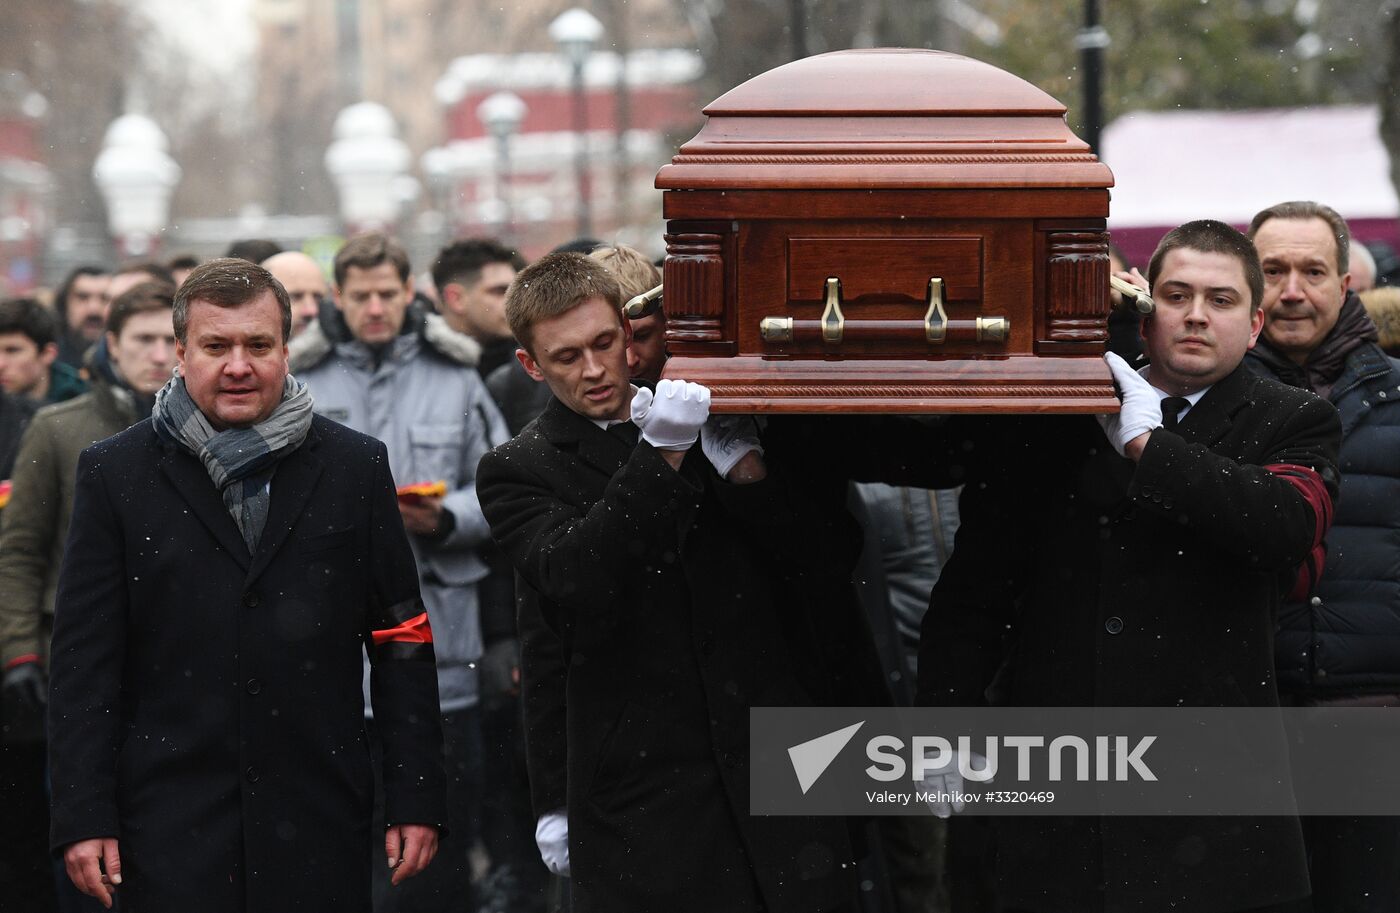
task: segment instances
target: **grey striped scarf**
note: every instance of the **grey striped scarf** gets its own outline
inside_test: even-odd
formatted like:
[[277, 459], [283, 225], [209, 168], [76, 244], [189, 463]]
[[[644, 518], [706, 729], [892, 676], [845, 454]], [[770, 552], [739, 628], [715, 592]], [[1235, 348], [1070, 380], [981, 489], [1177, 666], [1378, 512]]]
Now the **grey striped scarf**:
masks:
[[269, 483], [278, 462], [302, 444], [311, 426], [313, 401], [306, 385], [287, 375], [281, 402], [266, 420], [250, 427], [216, 431], [188, 394], [183, 377], [176, 375], [157, 393], [152, 415], [157, 434], [200, 459], [237, 525], [252, 555], [266, 523], [270, 501]]

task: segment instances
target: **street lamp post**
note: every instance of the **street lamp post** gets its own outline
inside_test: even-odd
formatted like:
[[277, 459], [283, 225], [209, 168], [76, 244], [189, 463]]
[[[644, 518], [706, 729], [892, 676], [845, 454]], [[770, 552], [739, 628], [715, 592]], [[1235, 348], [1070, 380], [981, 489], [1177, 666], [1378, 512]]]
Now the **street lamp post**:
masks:
[[1085, 12], [1084, 27], [1076, 35], [1075, 46], [1081, 52], [1083, 73], [1084, 137], [1092, 152], [1100, 154], [1100, 139], [1103, 125], [1101, 80], [1103, 51], [1110, 43], [1109, 32], [1100, 24], [1098, 0], [1085, 0]]
[[585, 10], [575, 7], [564, 12], [549, 25], [549, 35], [572, 66], [574, 130], [576, 141], [575, 160], [578, 194], [578, 231], [580, 236], [591, 235], [591, 206], [586, 143], [587, 139], [587, 114], [584, 76], [585, 66], [593, 47], [602, 36], [603, 27], [597, 18]]
[[109, 228], [123, 257], [149, 256], [156, 250], [158, 235], [167, 225], [171, 195], [181, 176], [181, 169], [168, 154], [167, 137], [152, 120], [140, 114], [126, 114], [113, 121], [105, 133], [102, 149], [93, 165], [93, 177], [106, 203]]
[[496, 197], [501, 203], [503, 234], [507, 238], [513, 233], [513, 215], [508, 185], [510, 173], [510, 139], [518, 129], [527, 111], [526, 103], [514, 93], [507, 91], [498, 91], [486, 98], [477, 108], [476, 113], [479, 120], [496, 141]]
[[433, 209], [440, 218], [437, 228], [442, 245], [450, 242], [455, 233], [453, 213], [453, 176], [451, 168], [451, 154], [445, 147], [434, 147], [424, 152], [420, 159], [420, 166], [427, 178], [433, 202]]
[[337, 116], [333, 130], [334, 140], [325, 153], [325, 164], [338, 188], [342, 218], [349, 232], [388, 228], [397, 222], [405, 202], [404, 181], [410, 161], [409, 149], [398, 137], [392, 114], [381, 104], [362, 102], [345, 107]]

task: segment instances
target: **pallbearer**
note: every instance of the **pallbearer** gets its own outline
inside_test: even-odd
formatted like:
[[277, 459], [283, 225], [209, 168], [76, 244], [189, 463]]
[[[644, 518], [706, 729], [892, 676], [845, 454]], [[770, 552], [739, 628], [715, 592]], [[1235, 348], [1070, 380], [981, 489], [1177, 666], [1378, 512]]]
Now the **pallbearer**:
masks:
[[[555, 394], [542, 416], [482, 461], [477, 486], [493, 535], [513, 561], [524, 593], [562, 644], [567, 672], [567, 843], [577, 911], [766, 911], [773, 913], [846, 910], [854, 894], [852, 859], [844, 820], [759, 817], [749, 815], [748, 710], [752, 705], [810, 705], [813, 696], [800, 685], [784, 621], [809, 608], [788, 603], [790, 591], [771, 569], [811, 566], [847, 578], [855, 555], [841, 517], [809, 517], [765, 464], [750, 420], [710, 418], [708, 390], [680, 380], [662, 380], [654, 389], [629, 384], [627, 350], [630, 328], [621, 315], [618, 283], [599, 262], [576, 254], [553, 254], [522, 271], [508, 293], [507, 312], [525, 370]], [[535, 683], [527, 646], [523, 675], [527, 703]]]

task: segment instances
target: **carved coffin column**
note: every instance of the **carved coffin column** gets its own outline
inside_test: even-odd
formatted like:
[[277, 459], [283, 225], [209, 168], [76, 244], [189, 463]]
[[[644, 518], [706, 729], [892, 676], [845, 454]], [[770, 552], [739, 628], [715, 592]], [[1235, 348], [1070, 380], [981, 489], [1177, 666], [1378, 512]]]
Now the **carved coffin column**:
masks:
[[1046, 307], [1046, 338], [1053, 342], [1077, 342], [1100, 343], [1108, 340], [1107, 319], [1109, 311], [1109, 271], [1108, 234], [1103, 231], [1054, 231], [1047, 234]]
[[721, 342], [725, 340], [724, 323], [726, 288], [723, 252], [725, 237], [719, 233], [683, 232], [666, 233], [667, 256], [664, 266], [664, 307], [667, 318], [667, 337], [674, 342]]

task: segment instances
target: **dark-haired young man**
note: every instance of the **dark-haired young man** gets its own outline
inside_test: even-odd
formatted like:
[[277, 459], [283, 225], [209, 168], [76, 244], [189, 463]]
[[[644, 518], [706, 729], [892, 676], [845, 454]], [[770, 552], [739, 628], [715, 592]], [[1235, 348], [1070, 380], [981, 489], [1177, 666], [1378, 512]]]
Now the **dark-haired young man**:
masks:
[[[173, 288], [148, 282], [120, 295], [109, 311], [107, 336], [91, 353], [92, 390], [75, 399], [42, 409], [31, 423], [22, 444], [10, 503], [0, 522], [0, 662], [5, 669], [6, 695], [13, 694], [18, 672], [42, 670], [46, 664], [59, 569], [72, 506], [79, 454], [88, 446], [120, 432], [149, 414], [155, 393], [169, 380], [175, 357], [171, 315]], [[37, 704], [43, 703], [42, 676], [37, 677], [39, 686], [25, 696]]]
[[[129, 910], [369, 912], [371, 848], [380, 840], [397, 884], [432, 861], [443, 816], [443, 785], [433, 643], [383, 444], [316, 415], [306, 386], [288, 375], [286, 345], [291, 317], [286, 292], [261, 266], [223, 257], [196, 267], [176, 294], [172, 311], [179, 373], [157, 393], [151, 418], [82, 452], [54, 619], [49, 718], [53, 845], [76, 886], [110, 906], [114, 887]], [[371, 692], [385, 755], [384, 791], [389, 825], [382, 835], [371, 834], [374, 789], [360, 687], [364, 652], [372, 664]]]
[[515, 343], [505, 316], [505, 298], [507, 290], [524, 261], [517, 252], [490, 238], [473, 238], [454, 242], [440, 251], [432, 266], [433, 282], [437, 290], [442, 316], [452, 329], [476, 340], [483, 349], [477, 369], [484, 381], [496, 367], [514, 360]]
[[110, 300], [109, 289], [111, 276], [106, 268], [93, 265], [83, 265], [72, 270], [60, 286], [54, 301], [54, 308], [62, 325], [59, 343], [59, 360], [75, 369], [82, 368], [83, 355], [103, 334]]
[[[1278, 707], [1273, 651], [1274, 617], [1284, 597], [1318, 549], [1331, 516], [1341, 427], [1335, 408], [1308, 393], [1256, 376], [1241, 364], [1263, 326], [1264, 280], [1249, 240], [1223, 223], [1198, 220], [1168, 232], [1152, 258], [1148, 276], [1157, 310], [1141, 324], [1150, 364], [1138, 372], [1113, 354], [1106, 356], [1122, 394], [1122, 411], [1096, 423], [1085, 417], [1033, 417], [1001, 423], [979, 447], [961, 501], [962, 526], [923, 623], [919, 664], [919, 703], [951, 706]], [[1060, 913], [1089, 910], [1292, 911], [1310, 892], [1297, 817], [1241, 818], [1178, 816], [1158, 818], [1008, 818], [997, 821], [998, 898], [1007, 910]], [[1276, 735], [1285, 754], [1281, 720]]]
[[[748, 709], [755, 704], [798, 705], [812, 703], [795, 663], [816, 661], [811, 655], [795, 656], [782, 620], [790, 593], [774, 570], [816, 561], [839, 569], [850, 534], [795, 515], [801, 508], [764, 464], [756, 440], [724, 422], [708, 422], [708, 390], [670, 379], [640, 390], [629, 383], [627, 337], [617, 280], [600, 263], [578, 253], [550, 254], [520, 273], [506, 301], [522, 367], [554, 393], [543, 414], [515, 438], [481, 460], [479, 491], [493, 534], [516, 568], [523, 612], [531, 605], [551, 659], [562, 647], [566, 680], [567, 852], [576, 912], [760, 910], [781, 913], [846, 909], [853, 896], [851, 857], [844, 820], [751, 816], [748, 809]], [[792, 556], [783, 545], [814, 540], [821, 555]], [[522, 664], [527, 703], [535, 674], [528, 642]]]
[[0, 388], [7, 394], [24, 397], [37, 404], [59, 403], [79, 395], [87, 388], [77, 370], [58, 360], [59, 324], [55, 314], [36, 300], [29, 298], [16, 298], [0, 302]]
[[43, 712], [55, 592], [72, 508], [79, 453], [93, 443], [117, 433], [149, 414], [154, 395], [169, 379], [175, 356], [171, 313], [173, 288], [148, 282], [126, 292], [108, 310], [106, 337], [91, 348], [88, 363], [92, 389], [79, 397], [39, 410], [21, 442], [9, 505], [0, 515], [0, 666], [3, 670], [0, 712], [6, 726], [5, 741], [20, 742], [0, 750], [5, 761], [24, 765], [20, 771], [0, 762], [0, 804], [10, 810], [2, 829], [8, 834], [25, 834], [24, 845], [8, 843], [11, 875], [29, 871], [40, 887], [0, 876], [0, 890], [20, 896], [53, 892], [52, 870], [47, 847], [48, 818], [44, 774]]
[[[531, 799], [539, 811], [535, 825], [536, 843], [547, 866], [557, 874], [567, 874], [567, 821], [565, 816], [567, 771], [565, 736], [566, 670], [558, 640], [539, 622], [538, 593], [528, 592], [523, 600], [518, 600], [521, 638], [528, 638], [532, 664], [531, 687], [525, 708]], [[548, 384], [536, 381], [518, 361], [498, 368], [487, 382], [516, 434], [543, 412], [552, 395]], [[665, 318], [657, 301], [651, 314], [628, 321], [630, 333], [627, 349], [627, 370], [632, 381], [657, 383], [665, 362]], [[661, 284], [660, 271], [631, 247], [600, 247], [588, 256], [600, 263], [617, 279], [620, 301], [626, 301]]]
[[[512, 434], [516, 434], [542, 412], [550, 397], [549, 386], [535, 382], [513, 361], [492, 371], [487, 381], [488, 387], [504, 416]], [[628, 366], [632, 378], [654, 383], [660, 379], [667, 358], [666, 343], [666, 319], [661, 300], [654, 300], [644, 315], [630, 320], [631, 337], [628, 345]], [[601, 263], [618, 278], [622, 302], [626, 301], [661, 284], [660, 270], [637, 251], [624, 245], [600, 246], [595, 245], [591, 251], [555, 251], [560, 252], [582, 252]]]

